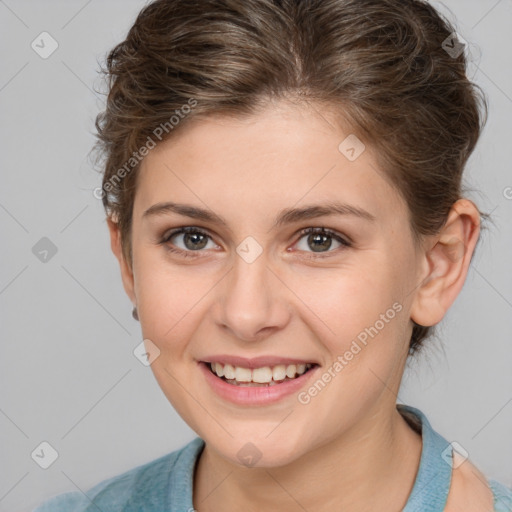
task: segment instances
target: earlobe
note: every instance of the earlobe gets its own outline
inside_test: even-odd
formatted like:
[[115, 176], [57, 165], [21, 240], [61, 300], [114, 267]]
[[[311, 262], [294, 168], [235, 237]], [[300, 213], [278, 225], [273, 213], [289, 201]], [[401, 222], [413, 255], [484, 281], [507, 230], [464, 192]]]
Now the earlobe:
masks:
[[127, 263], [122, 250], [121, 233], [117, 222], [115, 222], [111, 217], [106, 218], [110, 235], [111, 247], [113, 253], [119, 262], [123, 286], [128, 296], [134, 305], [136, 305], [136, 299], [134, 291], [134, 281], [133, 272], [131, 266]]
[[466, 199], [461, 199], [454, 204], [443, 227], [439, 233], [428, 238], [428, 245], [422, 256], [423, 272], [420, 278], [420, 283], [416, 289], [411, 309], [411, 319], [418, 324], [424, 326], [431, 326], [440, 322], [456, 298], [462, 288], [466, 278], [471, 260], [480, 232], [480, 216], [475, 204]]

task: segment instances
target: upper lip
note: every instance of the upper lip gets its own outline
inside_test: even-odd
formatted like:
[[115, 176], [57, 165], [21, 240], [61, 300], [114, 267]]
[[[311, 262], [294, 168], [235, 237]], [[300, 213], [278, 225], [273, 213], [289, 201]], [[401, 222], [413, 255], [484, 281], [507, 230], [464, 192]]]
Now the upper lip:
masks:
[[311, 360], [306, 360], [294, 358], [275, 356], [268, 355], [251, 358], [229, 355], [219, 355], [213, 356], [203, 358], [202, 362], [228, 364], [235, 366], [251, 369], [264, 367], [267, 366], [308, 364], [316, 365], [317, 363]]

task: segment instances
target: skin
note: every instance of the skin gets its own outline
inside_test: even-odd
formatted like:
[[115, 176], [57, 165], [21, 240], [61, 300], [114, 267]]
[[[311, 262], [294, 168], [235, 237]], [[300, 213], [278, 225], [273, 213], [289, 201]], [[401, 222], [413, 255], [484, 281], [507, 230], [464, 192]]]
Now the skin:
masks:
[[[142, 161], [133, 210], [132, 239], [133, 262], [123, 259], [118, 225], [108, 218], [113, 253], [119, 260], [124, 288], [138, 311], [143, 333], [161, 352], [150, 366], [162, 390], [175, 409], [206, 444], [195, 470], [193, 505], [200, 512], [219, 510], [333, 511], [399, 510], [405, 505], [414, 483], [421, 454], [421, 438], [405, 421], [395, 407], [414, 319], [421, 326], [439, 323], [463, 287], [479, 232], [479, 211], [471, 201], [463, 199], [454, 204], [442, 231], [414, 245], [406, 203], [379, 168], [369, 145], [355, 161], [349, 161], [337, 148], [352, 131], [324, 108], [281, 101], [246, 119], [214, 117], [193, 122], [151, 151]], [[317, 361], [322, 367], [320, 374], [349, 349], [356, 336], [377, 321], [396, 302], [403, 307], [318, 395], [305, 405], [298, 402], [296, 393], [268, 406], [238, 406], [221, 399], [210, 389], [196, 363], [209, 355], [230, 354], [248, 357], [271, 355]], [[334, 200], [362, 208], [376, 217], [372, 222], [350, 215], [329, 215], [272, 228], [274, 218], [282, 209], [321, 204]], [[474, 507], [471, 463], [467, 461], [454, 473], [448, 511]], [[149, 206], [168, 201], [188, 204], [214, 212], [226, 219], [226, 226], [173, 213], [143, 217]], [[330, 229], [353, 243], [347, 248], [330, 237], [331, 246], [319, 253], [299, 230], [310, 227]], [[205, 246], [196, 239], [187, 244], [182, 233], [161, 244], [166, 232], [186, 225], [198, 228], [210, 235]], [[249, 235], [261, 246], [262, 254], [250, 264], [237, 254], [236, 247]], [[243, 466], [236, 453], [249, 441], [262, 453], [254, 467]], [[172, 246], [197, 256], [188, 258], [168, 251]], [[488, 487], [480, 494], [486, 504], [492, 503]]]

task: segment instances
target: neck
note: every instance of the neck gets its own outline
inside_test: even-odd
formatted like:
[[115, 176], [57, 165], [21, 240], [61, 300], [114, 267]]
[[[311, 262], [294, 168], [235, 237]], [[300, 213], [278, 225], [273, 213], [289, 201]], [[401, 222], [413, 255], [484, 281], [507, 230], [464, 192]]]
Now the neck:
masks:
[[200, 512], [227, 510], [261, 511], [265, 509], [282, 511], [313, 510], [320, 512], [336, 510], [349, 510], [353, 512], [376, 510], [401, 510], [405, 505], [413, 487], [421, 456], [421, 436], [410, 427], [393, 405], [388, 404], [376, 411], [372, 411], [352, 428], [341, 436], [311, 451], [285, 466], [269, 468], [242, 468], [223, 458], [206, 445], [198, 461], [194, 481], [194, 506]]

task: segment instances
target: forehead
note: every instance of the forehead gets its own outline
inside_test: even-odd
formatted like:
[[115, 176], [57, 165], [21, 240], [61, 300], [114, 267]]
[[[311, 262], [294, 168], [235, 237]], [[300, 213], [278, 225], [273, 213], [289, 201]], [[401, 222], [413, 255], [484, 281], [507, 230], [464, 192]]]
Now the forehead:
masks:
[[230, 209], [232, 215], [258, 215], [259, 220], [284, 207], [329, 201], [344, 202], [372, 211], [376, 216], [396, 215], [405, 207], [397, 191], [378, 167], [370, 147], [358, 139], [332, 112], [316, 107], [299, 107], [287, 104], [271, 105], [256, 115], [243, 118], [217, 116], [196, 120], [151, 150], [142, 162], [137, 187], [134, 215], [142, 215], [142, 210], [158, 202], [180, 201], [225, 212]]

